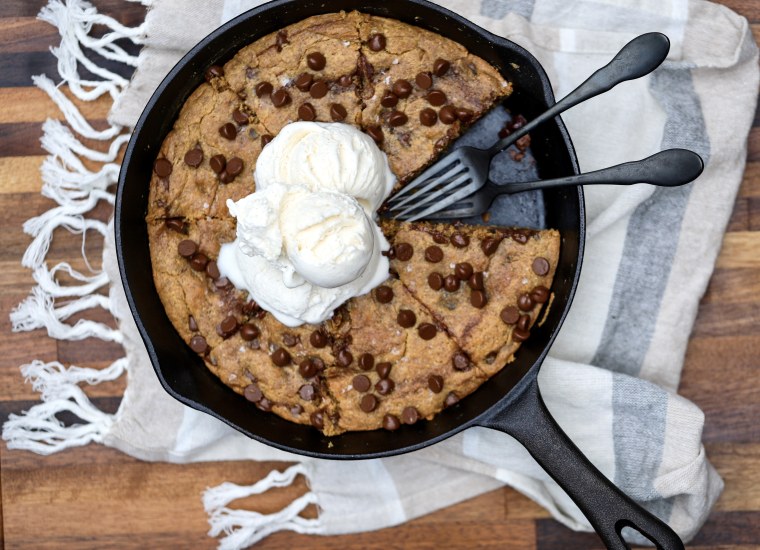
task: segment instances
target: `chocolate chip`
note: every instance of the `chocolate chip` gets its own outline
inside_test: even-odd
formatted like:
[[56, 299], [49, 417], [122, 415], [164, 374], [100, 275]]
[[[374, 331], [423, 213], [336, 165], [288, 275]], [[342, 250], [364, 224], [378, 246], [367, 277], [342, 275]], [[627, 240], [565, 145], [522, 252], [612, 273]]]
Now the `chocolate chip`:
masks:
[[394, 296], [393, 289], [385, 285], [381, 285], [375, 289], [375, 297], [378, 302], [382, 304], [386, 304], [392, 301]]
[[265, 397], [263, 397], [260, 401], [255, 404], [257, 408], [265, 412], [267, 412], [271, 411], [272, 405], [271, 401]]
[[528, 331], [530, 329], [531, 317], [528, 315], [520, 315], [517, 325], [518, 328], [524, 331]]
[[316, 81], [310, 86], [309, 92], [312, 98], [318, 99], [323, 98], [327, 94], [328, 90], [328, 86], [326, 82], [322, 81]]
[[427, 93], [425, 97], [430, 104], [437, 107], [441, 106], [445, 104], [447, 99], [446, 95], [440, 90], [432, 90]]
[[298, 393], [301, 398], [306, 401], [312, 401], [316, 397], [317, 391], [314, 385], [310, 384], [304, 384], [299, 388]]
[[380, 126], [368, 126], [365, 131], [375, 142], [379, 144], [384, 141], [384, 135], [382, 130]]
[[291, 361], [291, 357], [287, 350], [283, 348], [278, 348], [272, 353], [271, 358], [272, 362], [277, 366], [283, 367], [288, 365]]
[[298, 342], [298, 340], [296, 336], [290, 333], [284, 333], [282, 339], [285, 346], [291, 347], [295, 346]]
[[444, 407], [449, 407], [454, 405], [459, 402], [459, 397], [454, 392], [450, 392], [446, 397], [444, 401]]
[[454, 275], [447, 275], [444, 279], [444, 289], [449, 292], [453, 292], [457, 291], [460, 287], [460, 282], [459, 278]]
[[318, 52], [313, 52], [307, 55], [307, 64], [309, 68], [315, 71], [321, 71], [326, 65], [326, 58], [322, 53]]
[[499, 244], [501, 240], [500, 239], [488, 237], [481, 241], [481, 248], [486, 256], [490, 256], [494, 254], [498, 248]]
[[375, 52], [378, 52], [386, 48], [386, 37], [380, 33], [376, 33], [369, 37], [368, 45], [370, 49]]
[[528, 238], [529, 238], [527, 234], [520, 232], [514, 232], [511, 234], [511, 238], [516, 242], [520, 244], [525, 244], [528, 242]]
[[416, 321], [416, 316], [414, 312], [410, 310], [406, 309], [401, 309], [397, 316], [397, 321], [400, 326], [404, 328], [409, 328], [415, 325]]
[[185, 223], [183, 218], [168, 218], [164, 220], [164, 225], [169, 229], [178, 233], [187, 234], [187, 224]]
[[360, 356], [359, 361], [359, 365], [362, 370], [367, 371], [371, 370], [374, 365], [374, 356], [369, 353], [365, 353]]
[[484, 290], [484, 280], [482, 272], [476, 272], [468, 279], [468, 286], [473, 290]]
[[299, 404], [295, 404], [290, 407], [290, 411], [293, 416], [300, 416], [303, 412], [304, 411], [303, 407]]
[[453, 246], [457, 248], [463, 248], [467, 247], [470, 243], [470, 238], [466, 235], [456, 232], [451, 235], [450, 241]]
[[202, 149], [197, 146], [190, 150], [185, 154], [184, 158], [184, 162], [188, 165], [195, 168], [199, 166], [202, 162], [204, 157]]
[[323, 332], [319, 330], [314, 330], [311, 334], [309, 339], [312, 346], [316, 348], [323, 348], [328, 344], [328, 340], [327, 336]]
[[446, 105], [440, 109], [439, 113], [439, 117], [442, 123], [449, 125], [454, 123], [457, 119], [456, 110], [451, 105]]
[[281, 88], [271, 94], [271, 100], [273, 104], [276, 108], [281, 108], [291, 103], [291, 97], [288, 91], [283, 88]]
[[153, 169], [157, 176], [164, 178], [168, 177], [172, 172], [172, 164], [166, 158], [160, 158], [155, 161]]
[[314, 121], [316, 118], [316, 110], [312, 104], [307, 102], [302, 104], [298, 109], [298, 114], [299, 120], [310, 121]]
[[205, 267], [205, 272], [210, 278], [214, 280], [218, 279], [221, 275], [216, 261], [210, 259]]
[[432, 234], [433, 239], [435, 243], [440, 244], [447, 244], [449, 241], [447, 237], [443, 234], [437, 232]]
[[230, 176], [234, 178], [242, 172], [243, 166], [243, 160], [237, 157], [232, 157], [227, 163], [226, 167], [226, 171]]
[[460, 371], [464, 371], [468, 370], [471, 366], [471, 362], [469, 357], [464, 351], [458, 350], [452, 357], [452, 365], [455, 370]]
[[387, 90], [381, 99], [381, 106], [388, 108], [391, 108], [396, 106], [399, 100], [398, 96], [395, 95], [391, 90]]
[[436, 76], [441, 77], [445, 75], [448, 71], [450, 67], [450, 62], [447, 60], [442, 58], [438, 58], [434, 61], [433, 68], [433, 72]]
[[371, 383], [369, 378], [365, 375], [360, 374], [353, 377], [352, 384], [353, 388], [359, 392], [363, 393], [369, 390]]
[[546, 258], [540, 257], [536, 257], [532, 263], [532, 269], [535, 274], [539, 276], [546, 276], [549, 272], [550, 266], [549, 262]]
[[212, 65], [206, 70], [205, 75], [205, 79], [210, 82], [214, 78], [219, 78], [225, 75], [223, 67], [216, 65]]
[[234, 180], [234, 177], [227, 172], [227, 170], [223, 170], [218, 176], [220, 182], [225, 184], [230, 183]]
[[437, 332], [435, 325], [428, 323], [421, 323], [418, 328], [418, 333], [420, 337], [424, 340], [431, 340], [436, 336]]
[[428, 275], [428, 284], [432, 289], [436, 291], [440, 290], [443, 286], [444, 282], [444, 278], [441, 274], [436, 272], [433, 272]]
[[249, 122], [248, 115], [239, 109], [235, 109], [232, 113], [233, 121], [242, 126], [247, 125]]
[[224, 339], [228, 338], [237, 332], [238, 328], [238, 321], [234, 316], [230, 315], [223, 320], [220, 324], [218, 328], [219, 333]]
[[408, 118], [406, 114], [400, 111], [391, 111], [391, 113], [389, 116], [389, 122], [390, 126], [395, 127], [402, 126], [408, 122]]
[[473, 272], [473, 268], [471, 264], [466, 262], [456, 264], [454, 274], [455, 272], [456, 277], [462, 281], [466, 281], [472, 276]]
[[273, 87], [271, 83], [267, 82], [261, 82], [255, 86], [255, 91], [256, 95], [260, 98], [266, 95], [270, 95], [273, 91]]
[[299, 367], [299, 373], [305, 378], [311, 378], [315, 376], [318, 372], [317, 367], [312, 359], [307, 358], [300, 362]]
[[259, 402], [263, 398], [263, 394], [260, 388], [256, 383], [252, 383], [244, 388], [244, 397], [248, 400], [255, 403]]
[[253, 323], [247, 323], [242, 326], [240, 330], [240, 334], [243, 340], [248, 341], [252, 341], [260, 335], [260, 331]]
[[528, 339], [530, 335], [530, 331], [519, 329], [521, 328], [515, 328], [512, 333], [512, 337], [514, 341], [518, 342], [522, 342]]
[[487, 303], [487, 298], [485, 293], [481, 290], [473, 290], [470, 295], [471, 305], [478, 309], [482, 309]]
[[342, 75], [338, 80], [338, 84], [342, 87], [348, 87], [352, 85], [353, 81], [351, 76], [349, 75]]
[[260, 137], [262, 149], [264, 147], [273, 140], [273, 136], [269, 134], [265, 134]]
[[419, 420], [420, 416], [419, 412], [414, 406], [408, 406], [403, 409], [402, 414], [402, 420], [404, 424], [410, 425], [415, 424]]
[[414, 250], [411, 244], [402, 242], [395, 245], [394, 247], [396, 254], [396, 258], [401, 261], [407, 261], [411, 259], [413, 255]]
[[474, 117], [474, 113], [472, 110], [465, 108], [457, 108], [456, 111], [457, 118], [463, 123], [465, 124], [471, 121]]
[[363, 396], [360, 402], [360, 407], [363, 412], [369, 413], [375, 410], [378, 404], [378, 400], [377, 397], [371, 394]]
[[201, 335], [194, 335], [191, 339], [189, 344], [191, 349], [197, 353], [201, 354], [205, 353], [208, 349], [208, 345], [205, 338]]
[[347, 110], [341, 104], [335, 103], [330, 104], [330, 116], [332, 120], [336, 122], [340, 122], [344, 120], [347, 116]]
[[419, 118], [422, 125], [429, 127], [435, 125], [438, 119], [438, 116], [435, 110], [431, 108], [425, 108], [420, 111]]
[[549, 289], [544, 286], [537, 286], [530, 292], [530, 296], [533, 301], [537, 303], [543, 304], [548, 300], [550, 293]]
[[395, 81], [392, 87], [393, 93], [401, 99], [407, 98], [411, 93], [413, 89], [411, 84], [408, 80], [400, 79]]
[[310, 414], [310, 421], [312, 426], [320, 430], [324, 428], [324, 416], [321, 411], [317, 411]]
[[383, 379], [388, 378], [391, 370], [392, 366], [390, 362], [381, 362], [376, 365], [375, 369], [380, 378]]
[[390, 414], [386, 414], [383, 419], [383, 428], [389, 431], [394, 431], [398, 429], [401, 425], [399, 419], [395, 416]]
[[226, 123], [219, 127], [219, 134], [223, 137], [228, 140], [234, 140], [237, 135], [237, 130], [236, 126], [232, 123]]
[[278, 52], [281, 52], [285, 44], [289, 43], [287, 36], [287, 30], [282, 30], [277, 33], [275, 41], [275, 46]]
[[378, 381], [375, 385], [375, 390], [381, 395], [387, 395], [391, 393], [395, 387], [394, 381], [389, 378], [385, 378]]
[[442, 391], [444, 383], [443, 377], [439, 375], [431, 374], [428, 378], [428, 385], [429, 389], [435, 393], [439, 393]]
[[188, 315], [188, 327], [190, 331], [194, 332], [198, 331], [198, 327], [197, 323], [195, 319], [192, 315]]
[[198, 245], [194, 241], [187, 239], [181, 241], [178, 245], [178, 252], [182, 257], [186, 258], [190, 258], [196, 253], [198, 249]]
[[301, 73], [294, 81], [295, 86], [300, 90], [304, 92], [308, 92], [313, 82], [313, 76], [309, 73]]
[[431, 74], [428, 72], [421, 72], [416, 75], [415, 80], [415, 84], [422, 89], [426, 90], [433, 86], [433, 80]]
[[353, 355], [348, 350], [344, 349], [337, 354], [337, 362], [340, 366], [344, 367], [348, 367], [353, 361]]
[[508, 325], [514, 325], [519, 321], [520, 317], [520, 313], [517, 307], [513, 306], [507, 306], [500, 312], [500, 317], [503, 322]]
[[534, 302], [528, 293], [524, 293], [518, 297], [517, 304], [520, 310], [524, 311], [528, 311], [532, 310], [534, 306]]
[[207, 263], [209, 259], [203, 253], [197, 252], [190, 259], [190, 267], [196, 271], [204, 271]]
[[436, 263], [440, 262], [443, 258], [444, 254], [442, 249], [436, 245], [432, 245], [427, 247], [425, 251], [425, 260], [431, 263]]
[[226, 161], [225, 157], [221, 154], [216, 155], [212, 156], [209, 162], [211, 168], [216, 174], [220, 174], [225, 169], [226, 165]]

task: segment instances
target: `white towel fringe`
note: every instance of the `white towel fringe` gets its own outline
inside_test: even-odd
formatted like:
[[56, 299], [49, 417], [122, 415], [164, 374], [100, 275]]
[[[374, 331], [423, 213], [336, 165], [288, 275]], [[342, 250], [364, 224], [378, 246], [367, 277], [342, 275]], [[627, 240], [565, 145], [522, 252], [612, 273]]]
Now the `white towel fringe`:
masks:
[[203, 496], [204, 507], [209, 516], [209, 536], [216, 537], [225, 532], [218, 546], [219, 550], [236, 550], [248, 547], [275, 532], [288, 530], [304, 534], [318, 534], [324, 532], [324, 528], [319, 519], [306, 519], [299, 515], [306, 507], [318, 503], [315, 493], [309, 492], [301, 496], [279, 511], [271, 514], [263, 514], [251, 511], [227, 508], [227, 504], [235, 500], [262, 493], [272, 488], [289, 486], [299, 474], [307, 476], [305, 465], [299, 463], [292, 466], [283, 472], [273, 471], [265, 478], [250, 486], [242, 486], [227, 482], [216, 487], [207, 489]]
[[[47, 93], [63, 114], [68, 126], [57, 120], [48, 119], [43, 125], [42, 147], [49, 153], [42, 166], [42, 193], [58, 205], [25, 223], [24, 230], [34, 238], [22, 258], [22, 265], [32, 269], [36, 285], [27, 298], [13, 310], [10, 316], [14, 332], [45, 328], [50, 337], [61, 340], [78, 340], [93, 338], [121, 343], [123, 339], [121, 332], [103, 323], [80, 317], [73, 325], [64, 322], [72, 316], [97, 307], [112, 313], [110, 297], [99, 292], [110, 283], [106, 272], [92, 269], [85, 252], [85, 242], [89, 230], [105, 236], [108, 230], [107, 223], [86, 217], [101, 200], [113, 204], [115, 198], [112, 188], [118, 177], [119, 167], [115, 162], [130, 133], [113, 124], [102, 130], [94, 129], [76, 106], [59, 88], [66, 83], [72, 95], [83, 101], [91, 101], [106, 93], [115, 99], [127, 84], [127, 79], [96, 64], [97, 56], [136, 67], [138, 57], [128, 54], [117, 42], [124, 39], [139, 45], [144, 37], [144, 24], [134, 28], [127, 27], [110, 17], [100, 14], [89, 2], [82, 0], [51, 0], [37, 17], [57, 27], [61, 37], [60, 45], [50, 50], [58, 59], [58, 71], [62, 81], [57, 85], [45, 75], [33, 76], [33, 83]], [[127, 358], [122, 358], [101, 370], [36, 361], [21, 367], [22, 372], [43, 401], [20, 415], [11, 414], [3, 427], [3, 437], [12, 449], [25, 449], [45, 455], [92, 442], [101, 442], [113, 423], [114, 415], [104, 413], [92, 404], [80, 385], [118, 379], [127, 369]], [[65, 261], [48, 268], [46, 257], [57, 228], [82, 235], [82, 257], [91, 274], [84, 274]], [[75, 415], [83, 422], [66, 427], [55, 415], [67, 411]], [[107, 152], [85, 146], [77, 136], [108, 143]], [[98, 38], [89, 35], [94, 25], [106, 26], [107, 32]], [[82, 66], [96, 77], [92, 80], [83, 79], [78, 72]], [[98, 170], [87, 169], [82, 159], [103, 164]]]

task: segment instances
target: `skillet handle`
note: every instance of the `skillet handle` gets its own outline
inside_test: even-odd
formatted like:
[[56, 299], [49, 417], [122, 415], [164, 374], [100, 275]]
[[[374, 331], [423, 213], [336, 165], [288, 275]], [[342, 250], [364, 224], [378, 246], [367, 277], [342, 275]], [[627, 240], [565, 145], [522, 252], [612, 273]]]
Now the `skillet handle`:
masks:
[[684, 550], [683, 542], [669, 526], [638, 505], [597, 470], [560, 428], [547, 409], [539, 391], [537, 380], [533, 378], [521, 394], [498, 410], [478, 422], [480, 426], [504, 432], [518, 440], [541, 466], [566, 492], [579, 507], [609, 549], [622, 550], [629, 548], [620, 534], [623, 527], [632, 527], [648, 538], [661, 550]]

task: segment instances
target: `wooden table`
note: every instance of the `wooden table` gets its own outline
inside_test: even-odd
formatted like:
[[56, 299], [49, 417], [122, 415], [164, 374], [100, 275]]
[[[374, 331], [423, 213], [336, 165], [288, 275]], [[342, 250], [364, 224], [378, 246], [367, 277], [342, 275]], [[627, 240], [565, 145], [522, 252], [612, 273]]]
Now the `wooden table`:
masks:
[[[224, 481], [249, 484], [284, 464], [241, 462], [180, 465], [142, 462], [96, 444], [46, 457], [19, 451], [10, 452], [0, 444], [0, 471], [2, 539], [9, 548], [81, 548], [214, 547], [200, 502], [201, 491]], [[704, 439], [708, 456], [725, 480], [725, 490], [707, 523], [690, 547], [704, 549], [760, 548], [760, 116], [756, 115], [750, 139], [747, 169], [718, 263], [702, 303], [688, 350], [680, 392], [703, 409], [706, 416]], [[0, 252], [0, 420], [31, 406], [39, 398], [19, 375], [18, 366], [35, 359], [102, 368], [123, 354], [119, 346], [98, 341], [56, 342], [41, 331], [11, 334], [8, 314], [27, 295], [33, 283], [29, 272], [19, 261], [30, 241], [22, 231], [22, 222], [49, 209], [53, 203], [41, 196], [39, 167], [44, 154], [39, 145], [40, 126], [46, 117], [62, 118], [46, 94], [31, 86], [30, 76], [44, 72], [56, 78], [55, 62], [47, 47], [58, 42], [57, 30], [34, 18], [46, 0], [3, 0], [0, 4]], [[596, 535], [572, 533], [550, 518], [543, 509], [506, 487], [397, 527], [376, 532], [327, 538], [278, 533], [260, 543], [259, 548], [471, 548], [600, 549]], [[94, 3], [103, 11], [130, 26], [138, 24], [143, 16], [140, 4], [103, 0]], [[115, 412], [124, 382], [102, 384], [87, 390], [98, 407]], [[56, 235], [49, 261], [76, 257], [82, 241], [62, 232]], [[756, 0], [723, 0], [725, 4], [750, 19], [755, 35], [760, 37], [760, 2]], [[266, 495], [263, 512], [274, 512], [306, 488], [299, 481], [293, 487]], [[81, 106], [87, 118], [102, 126], [110, 104], [107, 98]], [[97, 264], [100, 241], [89, 238], [87, 246]], [[94, 215], [106, 219], [110, 209], [102, 204]]]

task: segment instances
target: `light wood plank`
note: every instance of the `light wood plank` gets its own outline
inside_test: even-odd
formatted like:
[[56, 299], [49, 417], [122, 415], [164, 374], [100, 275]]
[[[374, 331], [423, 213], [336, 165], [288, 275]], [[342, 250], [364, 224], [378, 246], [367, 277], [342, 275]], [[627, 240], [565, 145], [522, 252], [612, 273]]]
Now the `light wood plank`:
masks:
[[741, 231], [737, 232], [727, 232], [724, 238], [721, 251], [717, 260], [716, 267], [722, 269], [741, 268], [760, 269], [760, 238], [760, 232], [756, 231]]
[[42, 155], [37, 156], [5, 157], [0, 157], [0, 194], [11, 193], [39, 193], [42, 186], [42, 177], [40, 171], [41, 165], [45, 157]]
[[[63, 120], [65, 119], [56, 105], [44, 91], [34, 86], [26, 87], [0, 88], [0, 103], [3, 107], [0, 111], [0, 123], [43, 122], [48, 118]], [[91, 120], [102, 120], [106, 118], [111, 105], [111, 100], [108, 94], [102, 96], [96, 100], [88, 102], [78, 100], [71, 94], [67, 85], [59, 88], [68, 99], [72, 100], [86, 119]]]

